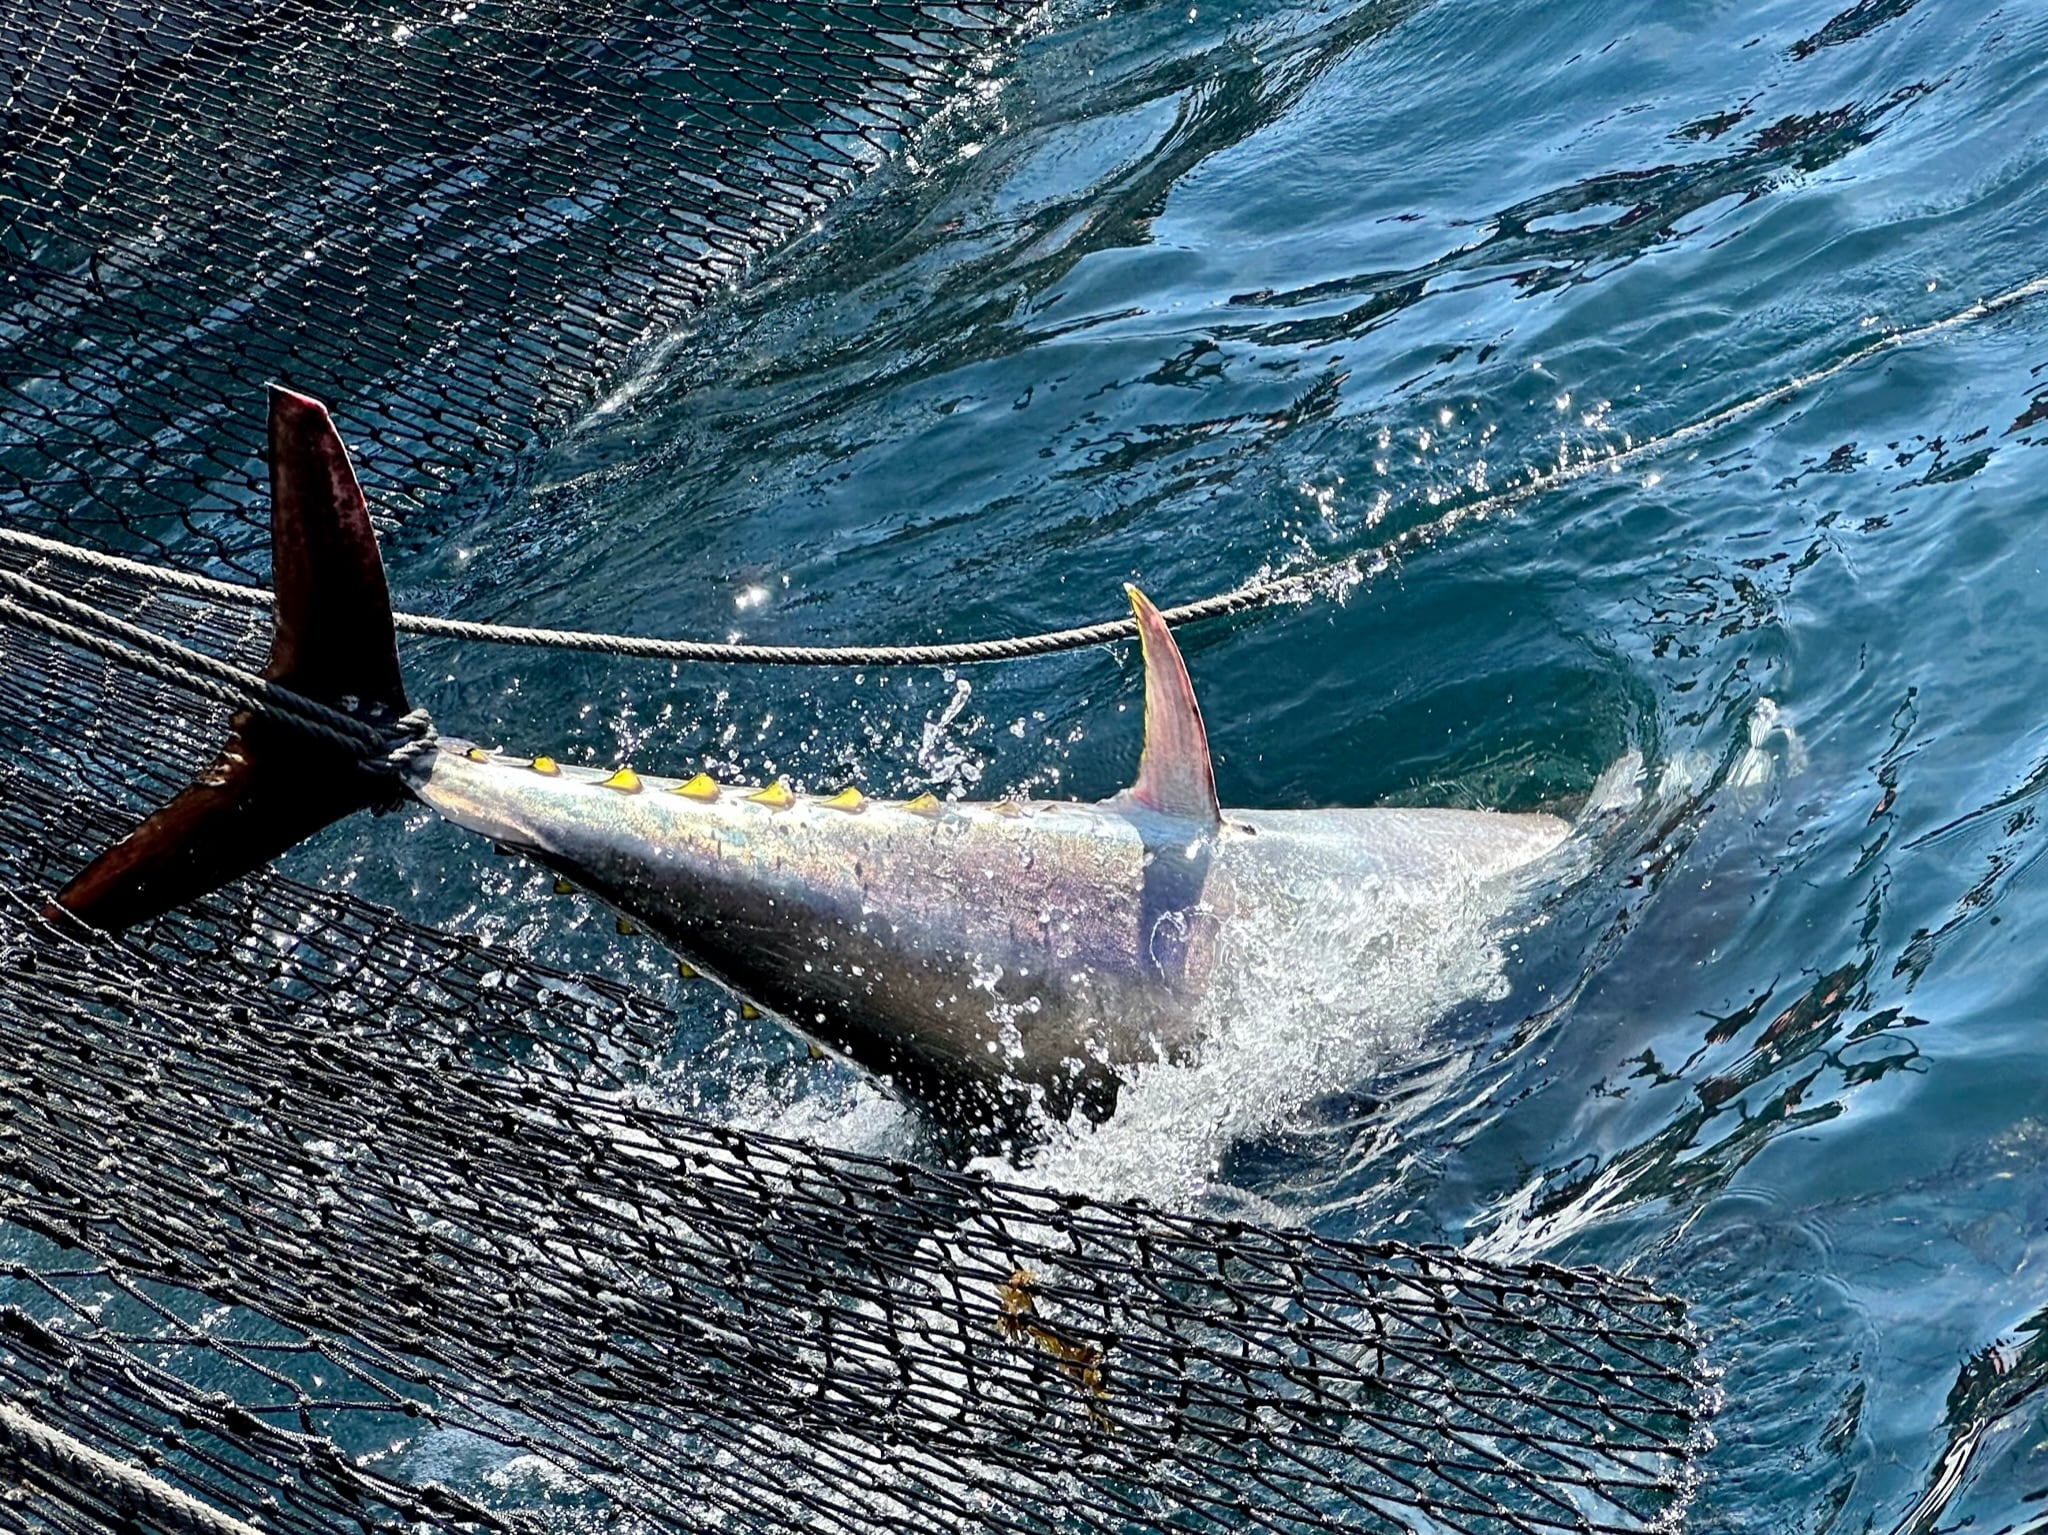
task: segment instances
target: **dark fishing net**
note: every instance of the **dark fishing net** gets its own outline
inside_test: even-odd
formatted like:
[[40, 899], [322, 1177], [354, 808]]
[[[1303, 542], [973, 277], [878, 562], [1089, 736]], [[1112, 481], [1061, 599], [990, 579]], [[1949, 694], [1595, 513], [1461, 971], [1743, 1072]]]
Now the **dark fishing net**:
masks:
[[[56, 638], [15, 610], [0, 626], [0, 1529], [270, 1531], [477, 1529], [1644, 1531], [1681, 1515], [1710, 1393], [1680, 1307], [1636, 1280], [1176, 1216], [818, 1149], [690, 1119], [659, 1088], [671, 1021], [652, 999], [266, 872], [121, 939], [44, 920], [44, 894], [213, 755], [227, 729], [220, 707]], [[331, 395], [380, 508], [417, 530], [442, 488], [559, 429], [755, 253], [799, 228], [1029, 11], [1009, 3], [326, 5], [18, 0], [0, 24], [0, 524], [260, 574], [259, 384], [283, 376]], [[266, 619], [0, 542], [0, 567], [244, 667], [261, 663]]]
[[408, 521], [439, 491], [566, 423], [759, 253], [805, 227], [993, 44], [1029, 18], [1038, 0], [435, 0], [435, 4], [257, 0], [12, 0], [0, 8], [0, 518], [118, 547], [148, 547], [262, 576], [260, 427], [243, 407], [273, 378], [329, 398], [379, 512]]

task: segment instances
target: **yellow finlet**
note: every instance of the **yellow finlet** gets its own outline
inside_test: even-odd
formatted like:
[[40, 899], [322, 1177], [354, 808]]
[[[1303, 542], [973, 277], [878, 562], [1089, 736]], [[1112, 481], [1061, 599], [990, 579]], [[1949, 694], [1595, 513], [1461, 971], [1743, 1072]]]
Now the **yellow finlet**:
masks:
[[631, 936], [638, 935], [641, 929], [628, 918], [621, 916], [616, 921], [616, 932], [623, 936]]
[[848, 786], [836, 794], [819, 802], [824, 807], [856, 814], [865, 808], [867, 801], [857, 788]]
[[761, 1012], [751, 1004], [743, 1001], [740, 1006], [740, 1017], [744, 1020], [756, 1020], [763, 1016]]
[[465, 750], [464, 755], [470, 761], [481, 763], [492, 761], [492, 753], [479, 746], [472, 745]]
[[933, 819], [942, 813], [943, 807], [941, 803], [929, 790], [904, 803], [902, 808], [908, 812]]
[[622, 765], [609, 777], [602, 781], [600, 786], [628, 793], [639, 793], [642, 788], [642, 781], [631, 767]]
[[544, 755], [533, 757], [530, 766], [532, 771], [547, 776], [559, 776], [561, 771], [559, 764], [552, 758]]
[[778, 780], [773, 783], [746, 797], [749, 802], [762, 804], [774, 809], [786, 809], [795, 803], [795, 797], [785, 782]]
[[719, 795], [719, 786], [708, 774], [701, 772], [689, 780], [670, 788], [670, 793], [701, 802], [715, 801]]
[[813, 1064], [823, 1063], [828, 1060], [827, 1053], [814, 1043], [806, 1041], [807, 1052], [809, 1061]]
[[576, 887], [569, 879], [557, 877], [553, 886], [554, 893], [558, 895], [572, 895], [576, 893]]
[[993, 813], [1000, 816], [1013, 818], [1023, 815], [1021, 807], [1011, 799], [995, 803], [990, 807]]
[[698, 978], [698, 971], [687, 961], [678, 959], [676, 967], [678, 976], [686, 981]]

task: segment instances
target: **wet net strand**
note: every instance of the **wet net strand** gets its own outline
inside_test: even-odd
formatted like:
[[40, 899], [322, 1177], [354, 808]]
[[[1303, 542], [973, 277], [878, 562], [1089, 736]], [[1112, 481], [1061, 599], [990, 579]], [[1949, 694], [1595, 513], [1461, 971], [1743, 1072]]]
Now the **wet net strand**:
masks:
[[33, 1481], [45, 1498], [55, 1501], [83, 1520], [93, 1520], [100, 1508], [118, 1508], [129, 1521], [200, 1535], [261, 1535], [255, 1526], [226, 1515], [65, 1434], [50, 1429], [26, 1414], [0, 1401], [0, 1466], [12, 1461], [16, 1479]]

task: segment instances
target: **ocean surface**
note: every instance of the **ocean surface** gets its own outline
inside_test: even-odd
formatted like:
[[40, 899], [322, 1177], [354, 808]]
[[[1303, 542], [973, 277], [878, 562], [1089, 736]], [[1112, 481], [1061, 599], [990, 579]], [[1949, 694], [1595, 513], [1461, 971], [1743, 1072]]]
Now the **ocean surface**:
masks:
[[[899, 643], [1001, 636], [1117, 616], [1126, 579], [1170, 605], [1278, 571], [1323, 572], [1301, 600], [1183, 632], [1227, 804], [1268, 808], [1409, 803], [1575, 811], [1599, 783], [1612, 809], [1513, 925], [1448, 955], [1375, 950], [1341, 900], [1275, 920], [1208, 1056], [1145, 1076], [1109, 1125], [1010, 1148], [1012, 1175], [1360, 1236], [1392, 1235], [1647, 1273], [1688, 1299], [1727, 1397], [1690, 1525], [1698, 1532], [2048, 1530], [2048, 1177], [2048, 881], [2037, 869], [2048, 752], [2042, 481], [2048, 410], [2048, 252], [2048, 8], [1967, 0], [1483, 0], [1337, 5], [1120, 2], [1059, 8], [822, 223], [626, 377], [572, 430], [462, 492], [391, 556], [400, 604], [472, 618], [750, 641]], [[1130, 646], [954, 671], [721, 670], [420, 644], [414, 692], [450, 731], [573, 759], [873, 793], [1102, 798], [1129, 782], [1139, 746], [1140, 681]], [[734, 1006], [595, 908], [421, 814], [338, 827], [295, 858], [295, 872], [671, 996], [682, 1038], [661, 1090], [696, 1112], [869, 1151], [961, 1157], [944, 1132]]]

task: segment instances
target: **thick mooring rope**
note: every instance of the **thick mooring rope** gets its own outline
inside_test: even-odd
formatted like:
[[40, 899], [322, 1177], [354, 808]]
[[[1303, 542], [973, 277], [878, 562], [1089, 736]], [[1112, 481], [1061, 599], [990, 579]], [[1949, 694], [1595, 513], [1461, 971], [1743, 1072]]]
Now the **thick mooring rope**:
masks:
[[[2048, 291], [2047, 273], [1933, 321], [1872, 337], [1830, 363], [1730, 404], [1661, 435], [1551, 469], [1531, 469], [1523, 479], [1488, 496], [1456, 506], [1367, 550], [1291, 572], [1260, 577], [1212, 596], [1162, 610], [1168, 625], [1189, 624], [1299, 600], [1366, 580], [1463, 524], [1491, 519], [1536, 496], [1599, 473], [1613, 473], [1778, 404], [1881, 354], [2002, 312]], [[1127, 618], [992, 640], [905, 645], [808, 646], [683, 640], [464, 621], [402, 612], [393, 616], [400, 632], [472, 642], [602, 653], [622, 657], [676, 662], [847, 667], [973, 664], [1045, 656], [1136, 636], [1135, 620]], [[0, 529], [0, 541], [91, 568], [141, 576], [168, 590], [240, 605], [267, 606], [272, 598], [266, 589], [89, 549], [17, 530]]]
[[81, 1487], [103, 1504], [127, 1516], [143, 1516], [148, 1527], [177, 1531], [187, 1535], [262, 1535], [255, 1526], [229, 1516], [138, 1469], [42, 1423], [8, 1403], [0, 1402], [0, 1456], [9, 1456], [73, 1486]]

